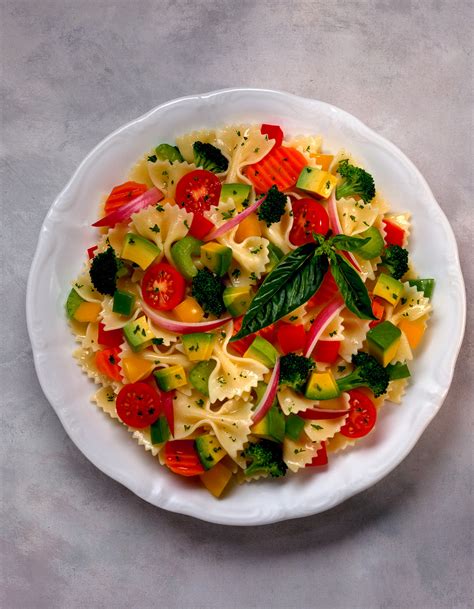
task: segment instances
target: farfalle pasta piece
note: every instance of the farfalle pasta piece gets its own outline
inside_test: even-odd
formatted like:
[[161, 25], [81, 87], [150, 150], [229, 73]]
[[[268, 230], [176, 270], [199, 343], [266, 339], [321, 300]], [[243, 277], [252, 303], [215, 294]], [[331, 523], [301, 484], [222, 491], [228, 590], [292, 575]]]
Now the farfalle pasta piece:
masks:
[[99, 303], [104, 299], [103, 295], [98, 292], [94, 287], [91, 280], [89, 272], [89, 266], [85, 264], [81, 273], [73, 284], [73, 286], [76, 291], [83, 300], [90, 302], [95, 302]]
[[225, 182], [230, 183], [243, 181], [249, 183], [242, 170], [246, 166], [260, 161], [273, 148], [273, 142], [268, 140], [260, 131], [260, 126], [254, 125], [250, 126], [246, 125], [239, 125], [225, 128], [217, 131], [215, 144], [229, 160], [229, 165], [226, 175]]
[[170, 249], [173, 243], [183, 238], [187, 234], [193, 218], [193, 214], [180, 207], [167, 203], [161, 207], [161, 211], [157, 211], [154, 207], [149, 207], [133, 215], [132, 218], [134, 225], [140, 234], [150, 239], [153, 232], [155, 243], [160, 246], [161, 241], [164, 255], [169, 263], [173, 264]]
[[[269, 261], [268, 248], [268, 240], [263, 237], [253, 236], [248, 237], [241, 242], [237, 242], [235, 238], [238, 227], [237, 226], [215, 239], [220, 243], [228, 247], [232, 250], [232, 255], [234, 260], [240, 267], [241, 273], [246, 274], [255, 281], [261, 277]], [[220, 226], [224, 222], [223, 217], [230, 210], [234, 208], [232, 202], [221, 202], [218, 207], [213, 207], [207, 215], [216, 226]]]
[[228, 351], [228, 344], [232, 335], [233, 323], [231, 322], [224, 327], [225, 337], [221, 336], [216, 342], [211, 360], [216, 361], [216, 365], [209, 378], [209, 395], [211, 403], [221, 400], [225, 400], [237, 397], [248, 399], [251, 389], [257, 386], [258, 381], [263, 380], [263, 376], [270, 370], [265, 365], [251, 358], [244, 358], [233, 355]]
[[291, 242], [289, 237], [293, 224], [293, 216], [289, 196], [287, 200], [284, 213], [279, 221], [268, 226], [263, 222], [260, 223], [262, 228], [262, 235], [281, 250], [285, 254], [296, 248]]
[[311, 462], [316, 453], [321, 448], [321, 443], [313, 442], [303, 433], [301, 437], [298, 441], [295, 441], [286, 436], [283, 443], [283, 460], [291, 471], [295, 473], [300, 469], [304, 467]]
[[304, 428], [306, 434], [311, 441], [319, 443], [332, 439], [337, 432], [339, 432], [345, 423], [348, 416], [347, 414], [336, 419], [311, 420], [306, 422]]
[[347, 362], [350, 362], [354, 354], [361, 349], [370, 325], [370, 320], [362, 320], [346, 309], [343, 309], [342, 313], [344, 330], [344, 336], [339, 351], [340, 356]]
[[214, 145], [216, 145], [216, 131], [212, 130], [204, 130], [194, 131], [176, 138], [176, 143], [183, 158], [190, 164], [194, 162], [193, 144], [197, 141]]
[[277, 394], [277, 399], [284, 414], [288, 416], [290, 414], [296, 414], [308, 409], [320, 408], [321, 407], [328, 410], [343, 410], [347, 408], [347, 401], [343, 394], [339, 397], [321, 402], [307, 398], [287, 386], [284, 385], [279, 387]]
[[128, 317], [113, 312], [113, 297], [106, 296], [102, 302], [102, 309], [99, 315], [105, 331], [109, 331], [123, 328], [129, 321], [137, 318], [140, 314], [139, 306], [136, 299], [133, 308], [132, 315]]
[[88, 349], [93, 352], [97, 351], [101, 348], [98, 342], [98, 322], [91, 322], [87, 324], [87, 328], [84, 336], [81, 340], [81, 345], [83, 349]]
[[175, 439], [182, 439], [188, 437], [199, 428], [212, 429], [223, 448], [234, 461], [242, 463], [242, 458], [239, 454], [243, 449], [248, 440], [252, 423], [252, 403], [243, 401], [239, 399], [232, 399], [225, 402], [219, 410], [213, 411], [208, 400], [204, 400], [199, 392], [193, 391], [189, 397], [177, 392], [174, 402], [175, 432]]
[[147, 164], [150, 178], [154, 185], [165, 194], [168, 198], [174, 198], [176, 193], [176, 187], [181, 178], [185, 175], [196, 169], [196, 166], [192, 163], [163, 161], [158, 159], [154, 162], [149, 161]]
[[379, 213], [377, 207], [373, 208], [370, 203], [366, 204], [362, 201], [358, 201], [353, 198], [342, 198], [337, 201], [338, 214], [343, 232], [343, 233], [350, 236], [359, 234], [363, 232], [373, 225]]
[[346, 449], [346, 448], [351, 447], [355, 445], [356, 441], [343, 435], [342, 433], [338, 432], [333, 438], [329, 440], [326, 446], [328, 453], [336, 453]]
[[297, 136], [284, 141], [283, 145], [289, 147], [294, 148], [300, 152], [306, 158], [308, 166], [316, 167], [320, 167], [316, 161], [316, 155], [321, 152], [322, 142], [322, 136], [304, 135], [302, 136]]
[[153, 187], [153, 183], [150, 177], [148, 169], [148, 155], [144, 155], [131, 169], [128, 174], [128, 180], [138, 182], [136, 183], [145, 184], [149, 188]]
[[389, 385], [386, 393], [384, 397], [388, 401], [398, 404], [400, 404], [405, 393], [408, 382], [408, 378], [394, 380], [389, 382]]
[[391, 322], [396, 325], [403, 319], [413, 321], [429, 314], [431, 310], [431, 305], [429, 299], [424, 296], [423, 292], [417, 290], [416, 286], [410, 286], [408, 282], [403, 283], [403, 291], [397, 305], [393, 308], [390, 319]]
[[115, 391], [113, 386], [109, 386], [105, 383], [91, 398], [91, 402], [96, 404], [100, 409], [113, 419], [117, 420], [121, 422], [117, 414], [116, 409], [116, 396]]
[[404, 332], [401, 330], [400, 342], [397, 351], [395, 355], [391, 361], [392, 364], [401, 362], [410, 361], [413, 359], [413, 354], [408, 340]]

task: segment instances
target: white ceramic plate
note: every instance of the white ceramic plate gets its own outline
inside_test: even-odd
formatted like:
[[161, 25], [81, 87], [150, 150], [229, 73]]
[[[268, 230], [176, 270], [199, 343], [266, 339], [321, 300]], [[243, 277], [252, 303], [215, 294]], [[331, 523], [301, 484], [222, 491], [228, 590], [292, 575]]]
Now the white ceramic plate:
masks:
[[[319, 513], [376, 483], [398, 465], [409, 452], [440, 407], [450, 384], [465, 325], [465, 295], [455, 239], [448, 222], [419, 171], [394, 145], [375, 133], [351, 115], [329, 104], [274, 91], [250, 89], [232, 89], [178, 99], [162, 105], [118, 130], [101, 142], [83, 161], [68, 184], [53, 204], [42, 227], [28, 282], [27, 301], [27, 320], [37, 373], [44, 392], [74, 443], [97, 467], [147, 501], [157, 506], [212, 522], [233, 525], [256, 525]], [[307, 471], [276, 481], [267, 481], [238, 486], [222, 500], [216, 500], [203, 488], [171, 474], [137, 444], [123, 427], [113, 422], [88, 401], [95, 388], [81, 372], [71, 356], [75, 344], [65, 320], [64, 305], [72, 280], [79, 271], [87, 248], [95, 242], [95, 232], [90, 225], [96, 219], [98, 199], [125, 177], [130, 167], [145, 152], [161, 141], [173, 142], [175, 136], [200, 128], [211, 128], [240, 122], [262, 122], [280, 124], [286, 133], [323, 134], [325, 148], [335, 151], [344, 146], [374, 175], [376, 184], [395, 210], [408, 210], [414, 215], [410, 252], [421, 276], [435, 277], [434, 311], [426, 338], [411, 367], [413, 380], [401, 406], [385, 405], [374, 433], [354, 448], [332, 457], [326, 472]]]

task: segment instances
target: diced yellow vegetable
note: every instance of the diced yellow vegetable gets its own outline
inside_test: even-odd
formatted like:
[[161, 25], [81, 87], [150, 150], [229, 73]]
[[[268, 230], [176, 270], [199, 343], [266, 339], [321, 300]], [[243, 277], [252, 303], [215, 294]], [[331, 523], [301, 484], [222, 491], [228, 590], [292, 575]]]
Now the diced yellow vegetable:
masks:
[[192, 297], [186, 297], [180, 304], [175, 307], [174, 312], [176, 316], [179, 320], [183, 322], [194, 323], [202, 321], [204, 315], [204, 311], [196, 300]]
[[146, 360], [138, 356], [130, 355], [130, 356], [122, 358], [121, 362], [122, 368], [129, 382], [134, 383], [149, 376], [155, 367], [153, 361]]
[[232, 473], [223, 463], [218, 463], [211, 468], [211, 469], [200, 475], [201, 483], [217, 498], [220, 496], [232, 477]]
[[76, 310], [74, 314], [74, 318], [78, 321], [83, 323], [86, 322], [92, 322], [96, 321], [101, 310], [101, 306], [100, 303], [90, 302], [82, 302]]
[[425, 332], [426, 326], [424, 318], [422, 318], [412, 321], [405, 319], [401, 320], [398, 326], [401, 331], [406, 335], [408, 341], [411, 348], [414, 349], [418, 346]]
[[328, 171], [330, 166], [333, 161], [334, 157], [333, 155], [325, 154], [310, 154], [311, 157], [314, 158], [317, 165], [321, 166], [322, 170], [327, 171]]
[[255, 236], [260, 237], [261, 235], [261, 229], [259, 221], [256, 213], [252, 213], [239, 223], [235, 236], [236, 242], [240, 243], [249, 237]]

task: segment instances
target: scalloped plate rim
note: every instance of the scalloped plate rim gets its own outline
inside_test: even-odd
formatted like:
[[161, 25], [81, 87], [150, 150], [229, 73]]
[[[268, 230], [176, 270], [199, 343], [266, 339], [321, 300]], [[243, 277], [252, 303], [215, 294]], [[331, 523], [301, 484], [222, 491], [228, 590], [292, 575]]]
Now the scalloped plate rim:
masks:
[[[377, 483], [402, 462], [412, 449], [440, 408], [450, 387], [458, 354], [463, 340], [466, 316], [466, 303], [465, 290], [454, 233], [442, 209], [437, 202], [424, 177], [408, 157], [395, 145], [348, 112], [326, 102], [271, 89], [247, 88], [225, 88], [197, 95], [184, 96], [161, 104], [137, 118], [118, 128], [102, 140], [90, 151], [79, 165], [71, 178], [52, 204], [42, 224], [27, 283], [26, 306], [27, 327], [33, 351], [34, 364], [41, 388], [58, 416], [67, 434], [78, 448], [99, 470], [120, 483], [146, 501], [164, 509], [218, 524], [247, 526], [268, 524], [317, 514], [332, 508]], [[202, 510], [173, 498], [167, 501], [139, 489], [130, 475], [113, 467], [112, 463], [105, 463], [94, 456], [87, 445], [82, 444], [68, 421], [67, 411], [55, 402], [51, 389], [44, 374], [41, 351], [34, 328], [34, 305], [33, 296], [39, 263], [47, 242], [50, 223], [62, 205], [76, 181], [80, 178], [84, 168], [111, 141], [137, 124], [148, 119], [165, 108], [194, 100], [203, 100], [235, 93], [281, 96], [304, 103], [319, 104], [354, 125], [370, 139], [376, 141], [408, 168], [424, 188], [432, 206], [436, 209], [443, 230], [448, 240], [447, 246], [453, 257], [452, 269], [458, 281], [456, 288], [458, 314], [455, 335], [456, 340], [449, 363], [449, 368], [431, 411], [423, 416], [423, 421], [413, 428], [413, 432], [399, 452], [376, 475], [354, 485], [341, 493], [336, 493], [320, 508], [309, 505], [291, 513], [283, 511], [276, 513], [262, 511], [255, 517], [247, 518], [243, 515], [227, 517], [219, 512], [214, 514], [206, 509]], [[225, 499], [217, 503], [225, 506]]]

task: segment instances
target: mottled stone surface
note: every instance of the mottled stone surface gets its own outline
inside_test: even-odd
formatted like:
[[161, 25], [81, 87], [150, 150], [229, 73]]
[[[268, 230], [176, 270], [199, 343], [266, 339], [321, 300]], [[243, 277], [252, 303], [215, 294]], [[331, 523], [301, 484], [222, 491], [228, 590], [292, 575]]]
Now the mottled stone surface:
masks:
[[226, 528], [167, 513], [148, 505], [95, 469], [71, 443], [40, 389], [34, 372], [24, 316], [25, 284], [40, 226], [49, 206], [87, 152], [110, 131], [169, 98], [231, 86], [257, 86], [281, 89], [331, 102], [351, 112], [398, 145], [422, 171], [451, 222], [458, 239], [468, 290], [472, 296], [472, 69], [470, 28], [474, 9], [471, 1], [426, 0], [253, 2], [82, 0], [1, 0], [2, 124], [1, 222], [2, 352], [1, 361], [2, 549], [0, 605], [6, 609], [185, 608], [406, 609], [468, 608], [472, 601], [472, 503], [472, 333], [467, 335], [447, 402], [408, 458], [383, 482], [326, 514], [261, 528]]

